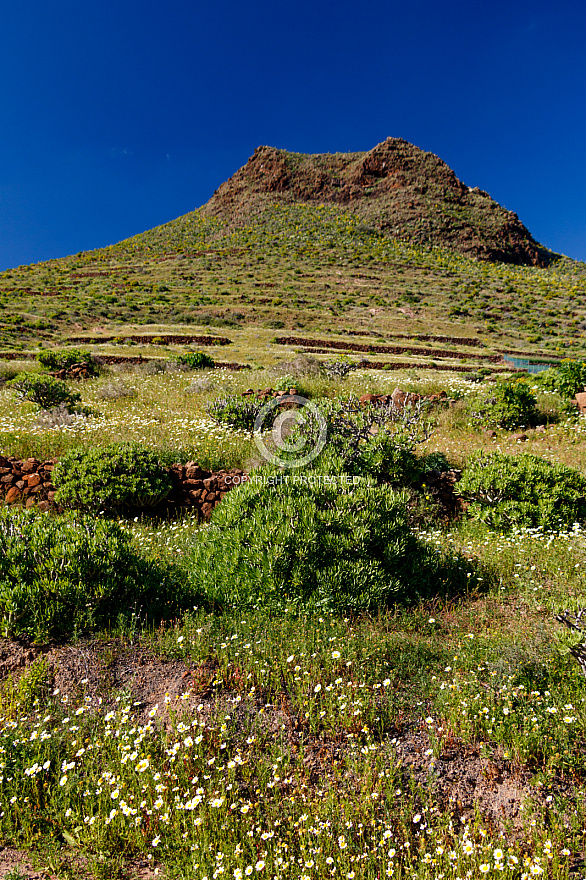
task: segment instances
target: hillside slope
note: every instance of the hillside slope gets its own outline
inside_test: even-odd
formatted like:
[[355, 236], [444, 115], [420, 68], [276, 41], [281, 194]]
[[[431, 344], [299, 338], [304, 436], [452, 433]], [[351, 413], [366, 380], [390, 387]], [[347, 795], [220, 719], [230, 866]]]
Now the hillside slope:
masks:
[[203, 209], [204, 213], [232, 224], [244, 224], [274, 202], [336, 204], [355, 214], [379, 231], [409, 242], [430, 246], [441, 246], [478, 259], [525, 265], [546, 265], [555, 256], [536, 242], [516, 214], [503, 208], [484, 191], [466, 186], [440, 158], [399, 138], [388, 138], [367, 153], [304, 155], [264, 146], [258, 148], [246, 164], [221, 186]]
[[[334, 334], [404, 345], [404, 340], [474, 337], [487, 353], [529, 351], [532, 356], [586, 356], [586, 265], [541, 249], [518, 220], [482, 193], [468, 190], [441, 160], [402, 141], [389, 140], [368, 153], [304, 156], [263, 147], [199, 209], [114, 245], [0, 273], [0, 350], [64, 342], [91, 333], [97, 345], [108, 337], [112, 355], [120, 344], [169, 334], [203, 336], [215, 327], [235, 341], [229, 360], [239, 360], [237, 340], [249, 360], [272, 357], [271, 329], [287, 331], [296, 336]], [[146, 353], [155, 354], [162, 349], [150, 345]]]

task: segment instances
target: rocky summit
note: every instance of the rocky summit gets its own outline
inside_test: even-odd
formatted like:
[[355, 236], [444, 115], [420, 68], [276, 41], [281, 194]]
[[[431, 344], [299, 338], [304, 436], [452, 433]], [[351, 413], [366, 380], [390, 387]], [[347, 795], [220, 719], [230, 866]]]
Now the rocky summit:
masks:
[[557, 256], [536, 241], [514, 212], [506, 210], [482, 190], [465, 185], [445, 162], [433, 153], [424, 151], [402, 139], [390, 137], [367, 152], [302, 154], [265, 146], [258, 147], [249, 161], [218, 189], [202, 212], [235, 225], [244, 225], [274, 203], [305, 203], [339, 205], [356, 214], [375, 231], [419, 245], [445, 247], [476, 259], [524, 265], [544, 266]]

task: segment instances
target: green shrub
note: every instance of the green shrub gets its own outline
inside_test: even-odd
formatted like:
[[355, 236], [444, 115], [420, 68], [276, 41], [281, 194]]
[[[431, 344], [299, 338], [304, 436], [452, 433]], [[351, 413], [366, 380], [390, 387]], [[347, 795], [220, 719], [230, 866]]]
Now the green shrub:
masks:
[[72, 514], [55, 517], [33, 510], [19, 511], [3, 508], [0, 512], [0, 624], [4, 635], [15, 637], [31, 637], [38, 640], [69, 635], [75, 632], [114, 622], [119, 614], [142, 605], [145, 612], [160, 613], [166, 603], [179, 588], [162, 569], [140, 558], [132, 547], [129, 535], [116, 522]]
[[211, 356], [201, 351], [189, 352], [173, 356], [171, 360], [179, 365], [195, 370], [214, 367], [215, 363]]
[[219, 603], [254, 606], [258, 604], [275, 609], [298, 606], [349, 611], [372, 609], [389, 603], [414, 601], [432, 592], [441, 592], [447, 582], [439, 555], [416, 537], [409, 529], [405, 494], [356, 477], [334, 478], [310, 472], [300, 475], [286, 475], [266, 469], [255, 472], [248, 483], [233, 489], [213, 512], [211, 524], [200, 536], [186, 564], [191, 585]]
[[376, 434], [359, 447], [358, 455], [354, 463], [353, 472], [371, 475], [385, 480], [396, 486], [407, 487], [415, 484], [421, 479], [423, 471], [421, 462], [409, 444], [403, 441], [396, 433], [383, 428]]
[[287, 373], [276, 380], [273, 384], [274, 390], [279, 391], [288, 391], [292, 388], [298, 388], [297, 383], [295, 379], [292, 374]]
[[471, 415], [473, 423], [487, 427], [498, 427], [510, 430], [527, 426], [537, 421], [539, 416], [536, 406], [536, 398], [525, 378], [497, 382], [492, 389], [483, 395], [470, 399]]
[[91, 352], [87, 350], [74, 349], [62, 350], [44, 351], [37, 353], [36, 358], [37, 362], [45, 369], [55, 371], [70, 368], [73, 364], [85, 363], [88, 367], [92, 375], [98, 375], [99, 368]]
[[569, 359], [564, 359], [558, 366], [550, 368], [538, 374], [537, 380], [542, 387], [547, 390], [556, 391], [563, 397], [567, 399], [573, 398], [575, 394], [584, 391], [586, 384], [586, 363], [582, 361], [577, 361]]
[[74, 408], [81, 400], [81, 394], [71, 391], [65, 382], [49, 375], [29, 373], [20, 373], [9, 383], [19, 399], [33, 402], [45, 410], [52, 409], [62, 405], [70, 409]]
[[[320, 399], [317, 405], [327, 425], [327, 444], [321, 456], [316, 462], [316, 466], [323, 469], [327, 460], [330, 471], [373, 477], [390, 483], [395, 486], [407, 487], [417, 483], [422, 474], [422, 465], [414, 451], [417, 444], [427, 437], [427, 429], [422, 410], [406, 409], [399, 411], [392, 407], [361, 407], [355, 397], [344, 399]], [[308, 438], [310, 444], [316, 442], [316, 434], [319, 430], [319, 423], [307, 417], [303, 424], [293, 429], [292, 438], [298, 431]]]
[[91, 510], [117, 511], [154, 506], [165, 499], [171, 488], [170, 476], [159, 463], [154, 453], [137, 443], [113, 443], [101, 448], [73, 449], [66, 453], [57, 463], [52, 473], [53, 482], [57, 488], [56, 501], [64, 507]]
[[216, 423], [228, 425], [235, 428], [249, 431], [253, 430], [257, 416], [265, 404], [263, 401], [238, 395], [228, 395], [230, 396], [216, 398], [206, 406], [206, 411]]
[[477, 452], [471, 457], [461, 480], [455, 487], [456, 492], [470, 501], [468, 513], [495, 528], [506, 530], [513, 526], [551, 528], [563, 528], [586, 518], [586, 478], [577, 471], [561, 464], [553, 464], [541, 458], [527, 453], [511, 456], [498, 452], [487, 453]]

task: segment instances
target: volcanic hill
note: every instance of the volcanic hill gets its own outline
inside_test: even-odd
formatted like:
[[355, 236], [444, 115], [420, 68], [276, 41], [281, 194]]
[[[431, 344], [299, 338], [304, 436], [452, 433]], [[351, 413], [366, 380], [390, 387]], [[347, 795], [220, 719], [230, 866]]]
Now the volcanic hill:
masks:
[[265, 146], [258, 147], [248, 162], [217, 190], [201, 211], [231, 224], [245, 225], [273, 203], [307, 203], [336, 204], [357, 215], [375, 230], [411, 243], [428, 246], [442, 246], [477, 259], [525, 265], [544, 266], [557, 256], [536, 242], [516, 214], [503, 208], [484, 191], [466, 186], [440, 158], [399, 138], [388, 138], [367, 152], [305, 155]]
[[403, 362], [427, 364], [438, 345], [447, 347], [440, 360], [444, 365], [449, 352], [450, 369], [474, 368], [502, 352], [528, 353], [532, 357], [586, 356], [586, 265], [555, 254], [538, 244], [514, 213], [505, 210], [481, 190], [467, 188], [441, 159], [400, 139], [388, 139], [367, 153], [302, 155], [260, 146], [248, 162], [217, 190], [207, 204], [169, 222], [109, 246], [0, 273], [0, 362], [41, 345], [90, 343], [104, 358], [128, 358], [131, 344], [134, 358], [157, 356], [176, 347], [203, 346], [217, 361], [220, 341], [231, 343], [222, 350], [221, 361], [252, 365], [286, 357], [299, 348], [360, 354], [369, 338], [397, 368]]

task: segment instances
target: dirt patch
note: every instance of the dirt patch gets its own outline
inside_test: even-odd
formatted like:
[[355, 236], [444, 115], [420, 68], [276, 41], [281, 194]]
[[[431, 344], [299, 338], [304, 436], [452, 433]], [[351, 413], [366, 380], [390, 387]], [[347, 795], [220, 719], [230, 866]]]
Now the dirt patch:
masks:
[[430, 754], [431, 744], [426, 731], [413, 731], [405, 736], [396, 738], [395, 749], [401, 763], [406, 784], [411, 777], [424, 788], [433, 790], [438, 805], [457, 819], [472, 821], [477, 809], [490, 826], [498, 830], [507, 830], [509, 839], [522, 836], [523, 826], [523, 803], [529, 797], [540, 800], [540, 792], [531, 784], [529, 771], [504, 758], [502, 754], [494, 754], [489, 758], [481, 756], [477, 744], [466, 744], [454, 738], [446, 740], [437, 759]]
[[[74, 876], [80, 880], [91, 880], [95, 875], [88, 868], [84, 859], [72, 856], [68, 850], [55, 854], [51, 860], [53, 867], [43, 866], [43, 860], [42, 856], [37, 857], [9, 846], [5, 847], [0, 847], [0, 878], [4, 878], [14, 875], [20, 880], [56, 880], [64, 876]], [[150, 861], [137, 859], [124, 866], [123, 872], [115, 875], [122, 880], [153, 880], [164, 877], [163, 869]]]
[[33, 646], [20, 645], [22, 644], [5, 639], [0, 639], [0, 681], [2, 681], [10, 674], [19, 673], [23, 671], [28, 665], [34, 661], [41, 650]]

